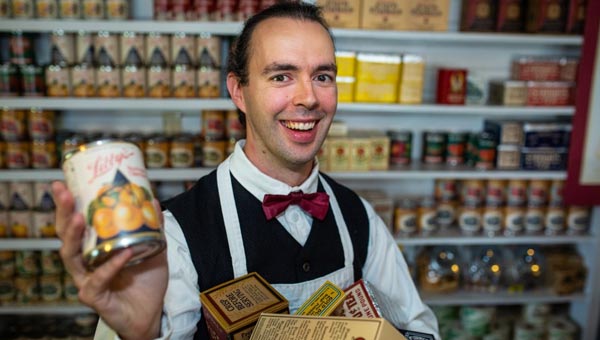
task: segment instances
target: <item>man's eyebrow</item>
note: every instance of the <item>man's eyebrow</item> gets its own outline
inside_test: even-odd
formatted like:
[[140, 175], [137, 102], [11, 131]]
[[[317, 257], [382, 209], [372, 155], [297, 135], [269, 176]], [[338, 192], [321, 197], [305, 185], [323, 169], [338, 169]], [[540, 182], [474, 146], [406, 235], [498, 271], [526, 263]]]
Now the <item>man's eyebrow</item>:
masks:
[[284, 71], [294, 71], [298, 70], [298, 66], [291, 64], [271, 63], [265, 67], [261, 73], [263, 74], [261, 75], [267, 75], [273, 72]]
[[328, 71], [337, 73], [337, 66], [333, 63], [329, 64], [319, 65], [316, 70], [317, 71], [319, 72], [324, 71]]

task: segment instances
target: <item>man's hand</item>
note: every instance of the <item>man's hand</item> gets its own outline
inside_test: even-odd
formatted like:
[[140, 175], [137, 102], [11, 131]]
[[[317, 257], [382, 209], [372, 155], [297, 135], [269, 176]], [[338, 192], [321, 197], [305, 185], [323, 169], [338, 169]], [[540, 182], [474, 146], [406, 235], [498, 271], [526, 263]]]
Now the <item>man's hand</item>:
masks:
[[[88, 271], [84, 264], [82, 253], [82, 240], [86, 226], [83, 215], [75, 211], [74, 199], [64, 183], [55, 181], [52, 185], [53, 194], [56, 206], [56, 227], [57, 233], [62, 242], [60, 252], [65, 268], [72, 276], [75, 284], [79, 290], [79, 298], [81, 302], [93, 308], [105, 322], [123, 339], [152, 339], [159, 336], [163, 301], [167, 286], [168, 278], [168, 269], [166, 255], [164, 251], [133, 266], [124, 267], [133, 254], [133, 250], [129, 249], [122, 250], [92, 272]], [[155, 199], [154, 204], [159, 212], [158, 203]]]

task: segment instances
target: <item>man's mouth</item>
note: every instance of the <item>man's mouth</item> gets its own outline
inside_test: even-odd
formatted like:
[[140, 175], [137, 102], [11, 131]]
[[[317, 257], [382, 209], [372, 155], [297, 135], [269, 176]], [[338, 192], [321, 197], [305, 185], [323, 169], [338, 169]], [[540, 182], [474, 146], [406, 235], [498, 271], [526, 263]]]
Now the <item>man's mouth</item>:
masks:
[[311, 130], [315, 127], [316, 123], [316, 121], [303, 122], [289, 121], [283, 121], [282, 124], [286, 127], [293, 130], [303, 131], [307, 131]]

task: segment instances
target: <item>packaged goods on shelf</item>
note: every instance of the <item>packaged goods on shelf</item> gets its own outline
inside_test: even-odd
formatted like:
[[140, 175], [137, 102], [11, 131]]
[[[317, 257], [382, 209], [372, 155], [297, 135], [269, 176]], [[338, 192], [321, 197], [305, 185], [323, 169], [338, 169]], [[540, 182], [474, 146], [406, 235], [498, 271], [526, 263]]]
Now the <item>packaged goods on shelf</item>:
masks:
[[568, 7], [568, 0], [532, 0], [527, 2], [527, 11], [525, 27], [527, 32], [532, 33], [561, 33], [565, 32]]
[[361, 1], [357, 0], [317, 0], [316, 4], [322, 8], [324, 18], [331, 27], [340, 28], [360, 28]]
[[521, 145], [523, 140], [523, 122], [519, 120], [491, 119], [486, 119], [484, 122], [484, 131], [487, 131], [491, 133], [495, 136], [495, 140], [497, 144], [517, 145]]
[[406, 23], [406, 2], [398, 0], [363, 0], [360, 12], [360, 27], [364, 29], [391, 30], [407, 30]]
[[440, 68], [437, 72], [436, 101], [436, 103], [441, 104], [464, 105], [466, 100], [467, 80], [467, 69], [460, 69]]
[[583, 259], [579, 253], [571, 248], [565, 247], [556, 249], [547, 253], [546, 256], [549, 269], [549, 281], [553, 291], [559, 294], [571, 294], [577, 292], [583, 291], [586, 282], [587, 272]]
[[585, 23], [587, 0], [570, 0], [569, 5], [567, 21], [566, 26], [566, 33], [577, 34], [583, 34]]
[[500, 170], [516, 170], [520, 168], [520, 160], [521, 154], [520, 147], [516, 145], [501, 144], [497, 146], [496, 168]]
[[356, 52], [342, 51], [336, 51], [335, 55], [338, 72], [336, 77], [336, 81], [338, 86], [338, 98], [339, 102], [350, 102], [354, 101], [354, 91], [356, 80], [355, 76], [356, 72]]
[[440, 247], [425, 248], [421, 251], [417, 258], [418, 285], [423, 292], [432, 293], [445, 293], [454, 292], [459, 289], [460, 277], [460, 267], [458, 255], [458, 250], [453, 246], [438, 246]]
[[491, 0], [466, 0], [462, 2], [461, 21], [460, 27], [461, 31], [479, 31], [481, 32], [494, 31], [495, 29], [497, 14], [497, 1]]
[[555, 81], [527, 81], [527, 98], [526, 105], [535, 106], [564, 106], [573, 105], [575, 93], [575, 83], [571, 82]]
[[358, 190], [357, 193], [363, 198], [369, 202], [373, 207], [378, 216], [382, 219], [391, 232], [393, 228], [393, 199], [388, 195], [384, 192], [379, 190]]
[[405, 13], [403, 21], [403, 30], [414, 31], [448, 31], [448, 19], [450, 8], [450, 0], [410, 0], [408, 1], [403, 1], [405, 8]]
[[514, 59], [511, 65], [511, 79], [515, 80], [530, 81], [575, 81], [579, 62], [578, 58], [558, 56], [522, 56]]
[[499, 32], [522, 32], [524, 28], [525, 7], [525, 3], [520, 0], [499, 0], [498, 3], [497, 11], [496, 30]]
[[408, 54], [403, 54], [402, 57], [401, 67], [399, 81], [399, 86], [398, 103], [403, 104], [418, 104], [422, 103], [424, 80], [425, 65], [423, 56]]
[[356, 74], [355, 101], [360, 102], [397, 103], [398, 88], [401, 59], [400, 55], [358, 53], [357, 57]]
[[546, 147], [557, 148], [561, 147], [568, 148], [570, 143], [570, 137], [572, 128], [572, 124], [570, 122], [550, 121], [535, 122], [524, 122], [523, 127], [523, 146], [526, 147], [533, 148]]
[[511, 80], [493, 80], [489, 82], [489, 98], [488, 103], [492, 105], [521, 106], [525, 106], [527, 102], [527, 89], [525, 81]]
[[[322, 169], [327, 169], [330, 171], [358, 171], [381, 170], [387, 170], [389, 166], [389, 153], [390, 143], [389, 139], [383, 132], [367, 130], [353, 130], [345, 134], [343, 132], [339, 134], [330, 134], [326, 140], [319, 155], [319, 159]], [[334, 132], [339, 129], [334, 128]]]
[[550, 170], [555, 171], [564, 170], [567, 168], [568, 154], [568, 149], [563, 147], [559, 148], [527, 148], [523, 147], [521, 150], [521, 169], [526, 170], [535, 170], [539, 171]]

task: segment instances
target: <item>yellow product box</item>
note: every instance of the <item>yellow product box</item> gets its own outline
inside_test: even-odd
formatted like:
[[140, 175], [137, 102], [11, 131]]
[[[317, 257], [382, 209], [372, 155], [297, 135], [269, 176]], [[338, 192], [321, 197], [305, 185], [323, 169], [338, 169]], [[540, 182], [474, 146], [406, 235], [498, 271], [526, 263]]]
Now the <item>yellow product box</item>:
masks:
[[348, 171], [350, 167], [350, 139], [343, 137], [328, 137], [329, 153], [329, 163], [328, 161], [330, 171]]
[[415, 31], [448, 31], [448, 19], [450, 7], [449, 4], [449, 0], [404, 0], [406, 12], [404, 19], [404, 30]]
[[354, 77], [356, 69], [356, 52], [346, 51], [336, 51], [335, 56], [337, 68], [337, 77]]
[[298, 309], [294, 315], [328, 316], [332, 315], [341, 305], [345, 298], [345, 294], [343, 290], [336, 285], [329, 281], [324, 282], [320, 288], [311, 295]]
[[250, 340], [340, 340], [406, 340], [406, 338], [400, 333], [387, 321], [381, 318], [359, 318], [337, 317], [326, 317], [295, 315], [285, 315], [264, 313], [260, 316]]
[[359, 53], [357, 57], [357, 67], [355, 93], [355, 101], [360, 102], [397, 103], [398, 87], [401, 59], [399, 55], [373, 54], [363, 53]]
[[336, 78], [338, 93], [338, 102], [354, 102], [354, 91], [356, 83], [356, 77], [343, 77], [337, 76]]
[[350, 135], [350, 155], [349, 170], [354, 171], [368, 171], [370, 167], [371, 157], [371, 139], [364, 133], [355, 132]]
[[363, 0], [362, 4], [361, 19], [360, 27], [364, 29], [387, 30], [403, 30], [405, 25], [406, 9], [406, 0]]
[[289, 313], [289, 305], [287, 300], [264, 280], [259, 274], [254, 272], [221, 284], [201, 293], [200, 298], [202, 305], [203, 317], [207, 325], [211, 338], [221, 340], [248, 339], [261, 313]]
[[389, 170], [390, 145], [390, 138], [384, 133], [380, 131], [375, 131], [370, 134], [371, 153], [371, 157], [369, 169], [372, 170]]
[[330, 27], [343, 28], [359, 28], [360, 22], [360, 18], [361, 0], [317, 0], [315, 4], [322, 8], [323, 16]]
[[400, 74], [399, 87], [398, 102], [404, 104], [421, 104], [422, 102], [424, 78], [425, 65], [423, 57], [416, 55], [403, 55]]
[[326, 138], [319, 151], [317, 154], [317, 159], [319, 163], [319, 170], [325, 172], [329, 171], [329, 155], [330, 151], [329, 142], [329, 138]]

